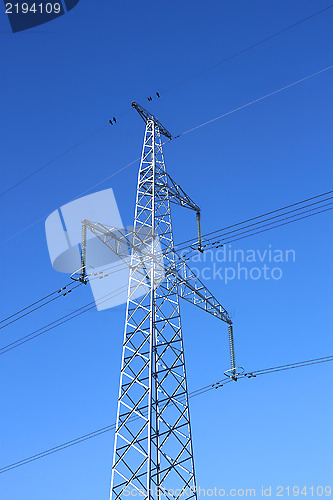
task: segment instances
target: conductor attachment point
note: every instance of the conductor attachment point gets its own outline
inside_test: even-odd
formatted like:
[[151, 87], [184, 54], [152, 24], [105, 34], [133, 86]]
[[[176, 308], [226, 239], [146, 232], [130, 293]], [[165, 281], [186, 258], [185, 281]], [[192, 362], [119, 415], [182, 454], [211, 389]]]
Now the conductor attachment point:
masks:
[[239, 376], [243, 375], [244, 371], [244, 368], [242, 367], [236, 367], [226, 370], [224, 373], [224, 375], [232, 379], [233, 380], [237, 381]]

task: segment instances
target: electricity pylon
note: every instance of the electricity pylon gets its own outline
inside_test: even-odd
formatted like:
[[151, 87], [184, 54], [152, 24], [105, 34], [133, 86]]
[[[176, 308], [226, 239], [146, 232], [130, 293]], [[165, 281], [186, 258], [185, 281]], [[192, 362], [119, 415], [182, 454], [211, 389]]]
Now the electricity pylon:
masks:
[[189, 409], [179, 301], [180, 296], [228, 324], [231, 355], [231, 378], [237, 378], [233, 350], [232, 321], [225, 309], [191, 270], [174, 249], [170, 202], [196, 211], [198, 224], [198, 245], [201, 250], [200, 209], [174, 180], [167, 174], [163, 156], [161, 135], [171, 139], [171, 135], [155, 117], [134, 102], [133, 107], [137, 110], [146, 123], [144, 142], [138, 178], [134, 230], [130, 232], [83, 220], [84, 228], [88, 228], [119, 257], [128, 263], [129, 248], [131, 253], [126, 319], [124, 337], [111, 484], [111, 500], [121, 499], [133, 494], [147, 500], [190, 498], [197, 499]]

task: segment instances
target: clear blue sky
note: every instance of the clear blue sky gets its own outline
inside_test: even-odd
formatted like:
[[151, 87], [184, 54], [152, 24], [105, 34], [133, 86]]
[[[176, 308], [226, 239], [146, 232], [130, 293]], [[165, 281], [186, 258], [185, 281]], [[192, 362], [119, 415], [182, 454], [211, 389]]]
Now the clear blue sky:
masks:
[[[162, 3], [82, 0], [69, 14], [33, 30], [12, 34], [1, 4], [0, 32], [1, 52], [1, 192], [107, 123], [111, 115], [119, 118], [116, 126], [106, 128], [1, 198], [1, 242], [48, 214], [140, 155], [145, 124], [130, 107], [132, 99], [149, 108], [174, 135], [333, 64], [332, 47], [333, 8], [243, 55], [163, 94], [165, 89], [220, 60], [329, 5], [329, 0], [173, 1]], [[167, 170], [202, 208], [204, 233], [332, 189], [332, 74], [331, 70], [190, 134], [165, 148]], [[325, 486], [332, 480], [332, 368], [325, 364], [238, 382], [191, 400], [191, 411], [197, 482], [202, 488], [257, 488], [258, 497], [262, 485]], [[103, 312], [90, 312], [1, 357], [0, 467], [114, 422], [116, 407], [125, 310], [123, 306]], [[332, 354], [332, 236], [330, 212], [235, 244], [234, 249], [294, 249], [297, 261], [283, 264], [282, 280], [270, 280], [210, 281], [208, 285], [234, 317], [237, 364], [251, 370]], [[114, 436], [110, 433], [0, 476], [0, 500], [103, 500], [108, 498]], [[67, 282], [68, 276], [55, 272], [50, 264], [42, 221], [0, 246], [2, 278], [2, 318]], [[182, 304], [184, 339], [190, 391], [218, 380], [229, 365], [226, 326], [187, 304]], [[2, 346], [92, 300], [88, 286], [0, 332]], [[132, 224], [138, 163], [99, 187], [113, 187], [124, 224]], [[195, 223], [191, 213], [173, 210], [176, 241], [195, 236]], [[161, 98], [150, 103], [144, 98], [160, 90]]]

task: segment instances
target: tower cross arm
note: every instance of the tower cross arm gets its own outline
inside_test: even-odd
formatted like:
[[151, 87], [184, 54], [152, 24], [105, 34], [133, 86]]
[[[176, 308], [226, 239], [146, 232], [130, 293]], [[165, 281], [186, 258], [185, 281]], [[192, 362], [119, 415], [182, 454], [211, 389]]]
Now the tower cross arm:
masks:
[[202, 309], [221, 320], [230, 325], [232, 325], [232, 321], [228, 314], [227, 310], [220, 303], [183, 260], [180, 259], [175, 266], [170, 268], [166, 273], [166, 277], [169, 286], [173, 286], [174, 277], [176, 277], [178, 286], [179, 294], [182, 298]]
[[[151, 242], [151, 235], [146, 232], [140, 231], [130, 231], [126, 232], [125, 230], [95, 222], [90, 221], [86, 219], [82, 221], [82, 226], [88, 229], [110, 250], [122, 260], [128, 266], [130, 265], [129, 261], [129, 257], [134, 250], [139, 258], [142, 265], [146, 259], [150, 258], [148, 243]], [[82, 248], [85, 246], [82, 242]]]
[[167, 179], [167, 183], [165, 184], [158, 181], [156, 183], [156, 188], [161, 191], [167, 190], [170, 201], [181, 206], [191, 209], [197, 212], [200, 212], [200, 208], [195, 203], [185, 192], [180, 185], [175, 182], [169, 174], [166, 174]]
[[145, 109], [137, 103], [133, 101], [132, 103], [132, 107], [136, 110], [143, 119], [146, 124], [148, 120], [149, 120], [153, 121], [156, 127], [159, 129], [160, 133], [166, 137], [171, 140], [172, 136], [170, 132], [166, 129], [154, 115]]
[[82, 221], [82, 225], [88, 229], [105, 245], [115, 254], [121, 259], [127, 262], [129, 257], [132, 244], [132, 238], [122, 229], [117, 228], [105, 225], [97, 222], [93, 222], [86, 219]]
[[[130, 268], [135, 268], [137, 273], [142, 275], [144, 279], [149, 278], [149, 263], [152, 257], [151, 252], [151, 245], [152, 239], [151, 232], [141, 230], [132, 231], [128, 231], [96, 222], [94, 222], [84, 219], [82, 223], [84, 238], [86, 240], [86, 230], [88, 229], [110, 250], [126, 264]], [[82, 268], [85, 269], [86, 265], [86, 241], [81, 242], [81, 254]], [[131, 264], [130, 257], [131, 253], [136, 256]]]

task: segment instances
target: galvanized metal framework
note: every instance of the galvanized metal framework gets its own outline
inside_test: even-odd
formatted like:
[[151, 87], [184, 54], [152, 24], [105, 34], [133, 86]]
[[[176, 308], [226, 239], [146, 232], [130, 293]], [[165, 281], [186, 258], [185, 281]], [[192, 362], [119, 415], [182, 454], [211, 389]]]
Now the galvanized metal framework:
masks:
[[[133, 494], [147, 500], [190, 498], [197, 499], [186, 375], [179, 302], [181, 296], [229, 325], [233, 351], [232, 322], [225, 309], [174, 251], [170, 203], [173, 202], [199, 213], [200, 209], [166, 172], [162, 148], [161, 135], [172, 137], [155, 117], [133, 102], [137, 110], [147, 123], [138, 179], [134, 229], [131, 234], [93, 222], [83, 221], [85, 225], [113, 251], [123, 259], [131, 249], [130, 273], [115, 438], [111, 486], [111, 500], [118, 500]], [[143, 289], [143, 295], [138, 299], [137, 289]], [[236, 368], [233, 359], [232, 369]]]

